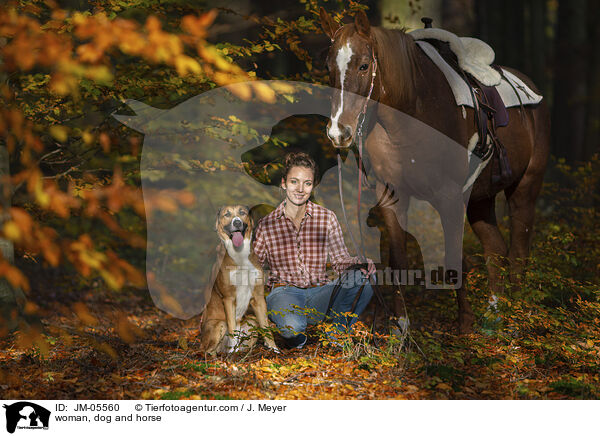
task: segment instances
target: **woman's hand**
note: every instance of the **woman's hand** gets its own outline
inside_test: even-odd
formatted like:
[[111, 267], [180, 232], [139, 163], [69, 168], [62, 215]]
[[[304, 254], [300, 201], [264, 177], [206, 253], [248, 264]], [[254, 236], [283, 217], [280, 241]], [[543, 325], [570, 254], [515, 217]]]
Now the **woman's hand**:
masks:
[[366, 276], [369, 277], [375, 273], [376, 271], [376, 267], [374, 263], [371, 259], [367, 258], [366, 261], [368, 266], [368, 270], [366, 270], [363, 268], [361, 268], [361, 272]]

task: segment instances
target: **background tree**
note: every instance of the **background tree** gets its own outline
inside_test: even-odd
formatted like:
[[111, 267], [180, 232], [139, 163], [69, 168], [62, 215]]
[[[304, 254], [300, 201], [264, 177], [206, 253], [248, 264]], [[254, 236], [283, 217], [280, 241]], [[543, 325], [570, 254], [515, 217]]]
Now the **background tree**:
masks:
[[586, 115], [589, 83], [588, 82], [588, 60], [586, 54], [590, 53], [593, 58], [593, 52], [586, 50], [588, 42], [587, 14], [588, 2], [584, 0], [568, 1], [559, 2], [558, 10], [557, 29], [555, 44], [555, 64], [553, 112], [553, 153], [558, 157], [564, 157], [569, 163], [587, 159], [590, 155], [585, 151]]
[[[201, 11], [173, 5], [175, 12], [167, 16], [164, 26], [156, 16], [148, 14], [154, 3], [136, 4], [130, 8], [101, 2], [75, 2], [72, 9], [63, 9], [53, 2], [7, 2], [0, 7], [0, 72], [4, 79], [0, 91], [3, 103], [0, 112], [0, 150], [5, 151], [2, 161], [3, 256], [0, 260], [0, 274], [8, 281], [2, 292], [4, 316], [9, 327], [15, 327], [15, 308], [24, 304], [20, 289], [32, 292], [47, 289], [48, 283], [78, 274], [81, 281], [68, 280], [77, 286], [91, 283], [99, 277], [112, 289], [119, 289], [126, 285], [143, 286], [144, 218], [154, 208], [171, 209], [174, 205], [159, 199], [143, 204], [139, 187], [139, 162], [140, 140], [110, 118], [124, 99], [152, 95], [152, 104], [159, 106], [182, 99], [182, 95], [241, 80], [251, 81], [255, 78], [230, 61], [212, 44], [206, 41], [207, 30], [217, 15], [216, 11]], [[270, 98], [257, 82], [244, 88], [244, 97]], [[11, 264], [13, 242], [18, 252], [16, 267]], [[171, 6], [163, 2], [157, 13]], [[55, 289], [54, 295], [70, 291]]]

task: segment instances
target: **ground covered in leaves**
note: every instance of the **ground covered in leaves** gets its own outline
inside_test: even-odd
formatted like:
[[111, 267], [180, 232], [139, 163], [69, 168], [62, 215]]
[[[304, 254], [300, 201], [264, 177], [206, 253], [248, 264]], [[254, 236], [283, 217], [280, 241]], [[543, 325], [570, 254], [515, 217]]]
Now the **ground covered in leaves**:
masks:
[[[373, 306], [365, 312], [364, 327], [358, 327], [343, 348], [333, 348], [323, 343], [324, 333], [314, 329], [306, 348], [276, 354], [259, 345], [249, 352], [214, 358], [199, 352], [199, 317], [184, 321], [170, 317], [156, 308], [145, 290], [106, 291], [100, 281], [77, 283], [71, 274], [50, 276], [35, 265], [21, 265], [33, 282], [26, 311], [37, 315], [41, 337], [18, 333], [0, 342], [0, 397], [11, 399], [364, 399], [600, 399], [600, 233], [600, 201], [593, 187], [598, 185], [600, 158], [578, 169], [556, 167], [563, 176], [562, 185], [546, 184], [542, 195], [531, 259], [518, 287], [507, 285], [496, 310], [489, 310], [487, 276], [478, 244], [470, 230], [465, 235], [466, 259], [471, 265], [465, 281], [477, 320], [473, 335], [456, 336], [456, 299], [447, 291], [405, 290], [405, 300], [411, 323], [407, 331], [399, 336], [387, 334], [382, 310], [378, 310], [375, 338], [370, 332]], [[506, 266], [498, 264], [508, 284]], [[502, 231], [507, 232], [507, 219], [502, 220]]]
[[413, 328], [404, 337], [378, 336], [376, 347], [370, 342], [369, 329], [359, 327], [345, 348], [339, 349], [323, 345], [316, 330], [306, 348], [276, 354], [260, 346], [249, 352], [214, 359], [199, 352], [198, 319], [183, 321], [172, 318], [159, 311], [142, 292], [137, 291], [106, 299], [97, 292], [90, 292], [79, 301], [69, 305], [52, 302], [45, 305], [45, 343], [27, 344], [27, 337], [3, 341], [0, 356], [0, 390], [3, 398], [60, 399], [340, 399], [440, 399], [599, 398], [600, 326], [597, 303], [574, 301], [571, 310], [562, 309], [552, 315], [537, 308], [511, 303], [510, 310], [490, 320], [483, 313], [474, 334], [460, 337], [454, 334], [454, 302], [450, 295], [418, 299], [422, 306], [412, 307], [414, 323], [428, 326]]

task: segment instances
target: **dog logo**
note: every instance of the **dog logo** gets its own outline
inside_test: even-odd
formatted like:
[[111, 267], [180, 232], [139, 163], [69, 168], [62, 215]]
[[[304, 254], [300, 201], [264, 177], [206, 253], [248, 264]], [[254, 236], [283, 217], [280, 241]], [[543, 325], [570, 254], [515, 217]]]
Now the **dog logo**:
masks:
[[16, 428], [23, 429], [48, 429], [50, 416], [51, 412], [43, 407], [31, 402], [22, 401], [8, 405], [2, 405], [6, 410], [6, 428], [9, 433], [14, 433]]
[[[199, 314], [206, 308], [214, 282], [212, 267], [217, 259], [215, 251], [214, 216], [219, 204], [245, 204], [252, 208], [262, 205], [275, 207], [281, 202], [278, 183], [269, 184], [253, 176], [246, 165], [254, 152], [268, 145], [274, 126], [292, 117], [309, 115], [331, 117], [331, 100], [339, 90], [316, 84], [276, 81], [260, 82], [271, 89], [277, 99], [277, 104], [258, 102], [254, 99], [237, 98], [251, 85], [247, 83], [237, 83], [214, 89], [191, 98], [168, 110], [158, 109], [134, 100], [124, 102], [135, 115], [113, 114], [114, 119], [145, 135], [140, 164], [142, 191], [147, 208], [154, 211], [146, 217], [147, 233], [146, 268], [149, 291], [157, 307], [178, 318], [188, 319]], [[468, 177], [467, 165], [480, 161], [461, 145], [420, 121], [392, 108], [373, 107], [372, 111], [385, 110], [386, 116], [394, 117], [392, 124], [408, 138], [414, 138], [418, 156], [427, 157], [412, 159], [406, 176], [420, 196], [410, 198], [406, 219], [399, 223], [418, 240], [426, 272], [445, 265], [460, 272], [462, 250], [450, 253], [446, 260], [444, 229], [439, 214], [427, 200], [435, 196], [445, 197], [445, 191], [429, 190], [429, 162], [443, 162], [446, 170], [436, 175], [440, 187], [460, 185]], [[338, 195], [338, 166], [325, 170], [314, 198], [316, 202], [334, 211], [339, 218], [343, 213]], [[196, 202], [177, 213], [159, 210], [152, 205], [157, 198], [169, 196], [174, 188], [193, 194]], [[365, 256], [377, 260], [380, 252], [379, 231], [376, 227], [362, 228], [365, 244]], [[341, 166], [344, 181], [357, 180], [358, 170], [357, 157], [353, 151], [349, 151]], [[366, 220], [370, 207], [379, 201], [373, 188], [361, 194], [361, 217]], [[358, 201], [358, 184], [346, 183], [343, 205], [348, 209]], [[461, 242], [464, 225], [464, 213], [455, 216], [448, 228]], [[226, 236], [235, 250], [244, 248], [242, 232], [233, 231]], [[349, 223], [344, 236], [358, 235], [360, 231], [357, 220]], [[459, 188], [454, 204], [466, 203], [470, 190], [463, 194]], [[376, 180], [372, 164], [365, 169], [368, 180]], [[281, 151], [277, 145], [263, 154], [270, 156]], [[393, 208], [400, 207], [393, 197], [389, 205]], [[400, 218], [400, 209], [392, 211]], [[392, 180], [380, 180], [384, 185]], [[270, 164], [263, 167], [266, 172]]]

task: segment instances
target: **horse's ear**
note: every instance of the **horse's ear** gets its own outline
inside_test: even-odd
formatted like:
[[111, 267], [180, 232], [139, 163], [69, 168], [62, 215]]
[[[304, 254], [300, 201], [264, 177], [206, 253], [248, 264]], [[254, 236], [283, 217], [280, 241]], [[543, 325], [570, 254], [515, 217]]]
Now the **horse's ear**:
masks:
[[339, 29], [340, 25], [336, 22], [333, 19], [325, 10], [322, 6], [320, 9], [320, 14], [321, 26], [325, 34], [333, 41], [334, 36], [337, 30]]
[[370, 36], [370, 24], [366, 14], [362, 9], [355, 15], [355, 26], [358, 33], [363, 36], [368, 37]]

